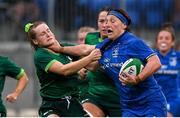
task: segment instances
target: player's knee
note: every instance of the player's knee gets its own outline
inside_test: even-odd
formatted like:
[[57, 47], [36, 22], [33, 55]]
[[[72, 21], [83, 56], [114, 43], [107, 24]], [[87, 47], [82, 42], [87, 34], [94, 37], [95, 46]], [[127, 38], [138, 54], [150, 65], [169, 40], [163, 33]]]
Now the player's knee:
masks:
[[61, 117], [59, 115], [55, 114], [50, 114], [46, 117]]
[[91, 115], [89, 116], [96, 117], [104, 117], [105, 115], [103, 111], [97, 106], [91, 103], [85, 103], [84, 102], [83, 107], [85, 110], [86, 111]]

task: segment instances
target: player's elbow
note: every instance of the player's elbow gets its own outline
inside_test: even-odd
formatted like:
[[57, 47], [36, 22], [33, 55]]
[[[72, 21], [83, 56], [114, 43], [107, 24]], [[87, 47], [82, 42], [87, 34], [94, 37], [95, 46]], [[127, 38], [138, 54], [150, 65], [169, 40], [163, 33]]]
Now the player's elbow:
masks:
[[70, 75], [69, 72], [66, 71], [62, 73], [63, 76], [67, 76]]
[[153, 60], [154, 64], [154, 67], [156, 71], [161, 68], [161, 64], [160, 60], [156, 55], [154, 62]]
[[157, 66], [157, 70], [161, 68], [162, 65], [160, 61], [158, 61]]
[[159, 57], [156, 55], [153, 56], [148, 59], [149, 66], [151, 67], [151, 70], [155, 72], [156, 71], [160, 68], [161, 68], [161, 63]]
[[69, 70], [67, 69], [65, 69], [61, 71], [61, 75], [66, 76], [68, 76], [72, 74], [72, 70], [71, 72], [69, 68]]

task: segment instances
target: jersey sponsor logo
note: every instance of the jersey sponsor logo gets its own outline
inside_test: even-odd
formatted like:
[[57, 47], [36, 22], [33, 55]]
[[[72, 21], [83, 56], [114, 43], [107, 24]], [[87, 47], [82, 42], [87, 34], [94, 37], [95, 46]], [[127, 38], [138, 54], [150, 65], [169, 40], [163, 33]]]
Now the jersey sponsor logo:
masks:
[[175, 57], [171, 57], [169, 61], [170, 66], [176, 66], [177, 64], [177, 58]]
[[105, 58], [104, 61], [105, 62], [107, 63], [111, 61], [110, 60], [109, 58]]
[[123, 65], [123, 62], [119, 63], [107, 63], [101, 66], [103, 69], [114, 67], [119, 68]]
[[167, 65], [163, 65], [162, 64], [161, 69], [167, 69]]
[[166, 74], [177, 75], [178, 74], [178, 70], [159, 70], [155, 73], [158, 74]]

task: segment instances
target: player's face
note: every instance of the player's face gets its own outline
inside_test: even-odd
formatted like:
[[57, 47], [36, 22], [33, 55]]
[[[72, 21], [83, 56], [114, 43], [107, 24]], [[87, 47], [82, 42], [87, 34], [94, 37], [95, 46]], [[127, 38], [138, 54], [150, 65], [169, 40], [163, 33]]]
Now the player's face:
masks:
[[87, 34], [87, 32], [82, 32], [78, 34], [78, 44], [84, 44], [85, 42], [85, 38]]
[[44, 24], [41, 24], [34, 29], [34, 30], [36, 33], [36, 40], [35, 38], [34, 43], [40, 47], [43, 47], [48, 48], [48, 47], [53, 45], [55, 43], [55, 39], [56, 40], [54, 35], [46, 24], [42, 23]]
[[110, 40], [115, 40], [117, 38], [125, 31], [125, 29], [127, 26], [122, 23], [118, 18], [112, 15], [108, 15], [107, 18], [107, 25], [106, 23], [108, 34], [108, 38], [112, 39]]
[[166, 31], [160, 31], [157, 37], [156, 47], [157, 45], [157, 47], [160, 51], [165, 53], [169, 51], [174, 45], [174, 41], [173, 41], [171, 33]]
[[107, 32], [106, 23], [107, 11], [103, 11], [99, 13], [98, 22], [98, 28], [100, 32], [102, 38], [107, 37]]

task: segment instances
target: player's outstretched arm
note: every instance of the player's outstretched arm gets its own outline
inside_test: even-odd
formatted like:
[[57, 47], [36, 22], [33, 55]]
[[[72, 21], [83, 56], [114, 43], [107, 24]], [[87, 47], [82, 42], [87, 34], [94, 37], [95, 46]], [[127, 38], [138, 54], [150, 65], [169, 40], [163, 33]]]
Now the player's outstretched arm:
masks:
[[14, 103], [17, 99], [17, 98], [23, 91], [27, 85], [28, 81], [28, 79], [26, 73], [24, 73], [19, 79], [16, 87], [14, 91], [14, 92], [11, 93], [6, 96], [6, 100], [9, 102]]
[[96, 61], [100, 59], [101, 55], [101, 53], [99, 49], [96, 49], [94, 50], [87, 56], [77, 61], [72, 62], [67, 64], [62, 64], [61, 62], [57, 61], [56, 61], [48, 68], [48, 72], [52, 72], [58, 74], [66, 76], [77, 72], [81, 69], [88, 65], [90, 63], [94, 61]]
[[82, 44], [75, 46], [71, 46], [61, 47], [59, 51], [60, 53], [71, 54], [69, 55], [80, 56], [85, 56], [89, 54], [90, 54], [91, 51], [95, 49], [95, 45], [91, 45]]

